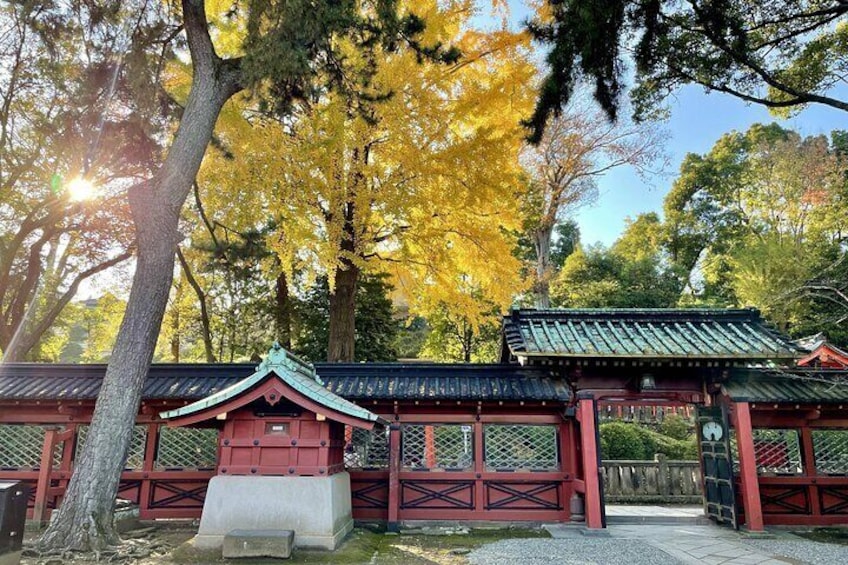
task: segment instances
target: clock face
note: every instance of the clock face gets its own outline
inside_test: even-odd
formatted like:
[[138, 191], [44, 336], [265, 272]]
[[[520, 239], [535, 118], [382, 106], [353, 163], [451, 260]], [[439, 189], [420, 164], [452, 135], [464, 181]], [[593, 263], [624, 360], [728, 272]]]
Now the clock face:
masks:
[[705, 440], [712, 441], [719, 441], [723, 436], [723, 428], [718, 422], [712, 421], [705, 423], [702, 427], [702, 436]]

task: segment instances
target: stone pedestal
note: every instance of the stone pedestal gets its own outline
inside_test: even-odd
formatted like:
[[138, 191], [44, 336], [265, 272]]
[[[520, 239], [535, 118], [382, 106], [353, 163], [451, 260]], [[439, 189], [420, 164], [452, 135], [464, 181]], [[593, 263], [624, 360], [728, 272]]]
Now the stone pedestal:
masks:
[[234, 530], [294, 530], [294, 547], [307, 547], [334, 550], [353, 528], [349, 474], [345, 472], [326, 477], [306, 476], [281, 477], [271, 476], [215, 476], [209, 482], [198, 533], [193, 544], [199, 548], [217, 548], [223, 545], [224, 536]]

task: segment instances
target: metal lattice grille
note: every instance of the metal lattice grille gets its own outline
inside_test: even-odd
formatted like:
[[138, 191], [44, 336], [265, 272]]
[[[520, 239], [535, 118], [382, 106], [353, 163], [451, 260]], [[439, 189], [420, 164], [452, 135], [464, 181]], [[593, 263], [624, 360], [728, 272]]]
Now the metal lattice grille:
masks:
[[755, 429], [753, 431], [753, 441], [758, 473], [762, 475], [771, 474], [792, 475], [801, 474], [803, 470], [798, 431], [793, 429]]
[[848, 429], [833, 429], [831, 430], [811, 430], [816, 469], [818, 474], [841, 475], [848, 475]]
[[407, 424], [402, 427], [402, 464], [404, 468], [419, 470], [466, 470], [473, 467], [473, 427], [469, 425], [437, 424], [428, 425]]
[[[125, 465], [125, 469], [141, 469], [143, 466], [147, 432], [147, 426], [134, 426], [130, 444], [128, 457]], [[79, 458], [82, 452], [87, 436], [89, 425], [78, 427], [77, 436], [77, 445], [75, 453], [75, 458]]]
[[[0, 468], [7, 469], [32, 469], [40, 467], [41, 455], [44, 443], [45, 430], [42, 426], [26, 425], [0, 425]], [[56, 455], [54, 451], [54, 466], [56, 463]], [[61, 461], [61, 450], [58, 455]]]
[[184, 468], [201, 469], [214, 468], [217, 463], [218, 430], [214, 429], [180, 428], [171, 428], [162, 426], [159, 430], [158, 446], [156, 460], [156, 466], [162, 468]]
[[555, 471], [559, 469], [558, 435], [556, 426], [546, 425], [484, 425], [485, 462], [487, 469], [501, 471]]
[[376, 426], [372, 431], [358, 428], [351, 429], [351, 438], [345, 447], [344, 462], [347, 469], [387, 469], [389, 462], [389, 450], [388, 429], [381, 426]]

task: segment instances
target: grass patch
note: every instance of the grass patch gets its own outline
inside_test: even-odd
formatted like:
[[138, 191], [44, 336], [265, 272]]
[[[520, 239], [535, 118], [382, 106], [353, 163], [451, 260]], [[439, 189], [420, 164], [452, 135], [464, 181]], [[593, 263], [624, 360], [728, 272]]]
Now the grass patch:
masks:
[[[239, 559], [237, 563], [246, 565], [287, 564], [380, 565], [461, 565], [467, 563], [464, 550], [472, 550], [482, 545], [503, 539], [551, 537], [546, 531], [539, 529], [473, 529], [467, 535], [432, 535], [416, 534], [388, 535], [358, 528], [351, 533], [337, 550], [332, 552], [318, 550], [294, 549], [291, 559], [285, 561], [262, 559]], [[173, 551], [169, 559], [175, 563], [236, 563], [220, 558], [220, 549], [214, 552], [202, 552], [182, 546]]]

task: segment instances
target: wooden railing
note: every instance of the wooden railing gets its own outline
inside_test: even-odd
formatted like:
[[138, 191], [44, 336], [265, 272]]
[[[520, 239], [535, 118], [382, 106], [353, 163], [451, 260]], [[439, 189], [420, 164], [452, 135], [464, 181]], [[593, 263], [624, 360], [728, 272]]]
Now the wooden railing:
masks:
[[626, 502], [687, 503], [696, 504], [701, 502], [702, 489], [700, 465], [698, 461], [668, 461], [664, 455], [658, 454], [653, 461], [629, 460], [602, 460], [605, 499], [607, 503]]

